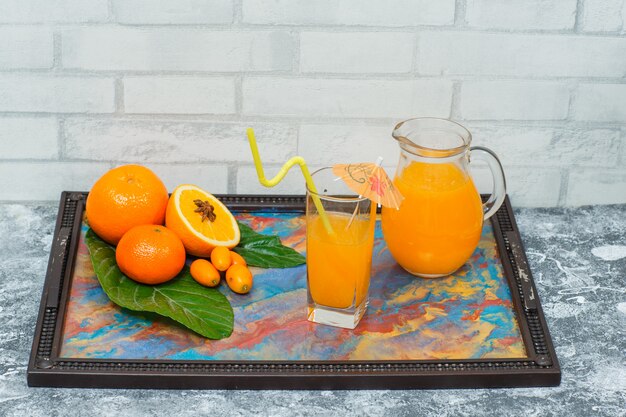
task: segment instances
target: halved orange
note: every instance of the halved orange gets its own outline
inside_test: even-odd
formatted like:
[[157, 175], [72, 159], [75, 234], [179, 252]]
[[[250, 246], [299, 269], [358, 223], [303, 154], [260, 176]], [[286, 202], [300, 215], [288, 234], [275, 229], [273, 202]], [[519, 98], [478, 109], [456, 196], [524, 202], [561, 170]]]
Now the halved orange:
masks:
[[218, 246], [224, 246], [228, 248], [233, 248], [239, 243], [240, 237], [239, 228], [234, 217], [227, 207], [211, 194], [194, 185], [186, 184], [176, 187], [169, 200], [166, 211], [166, 227], [175, 232], [182, 241], [188, 254], [203, 257], [209, 257], [213, 249]]

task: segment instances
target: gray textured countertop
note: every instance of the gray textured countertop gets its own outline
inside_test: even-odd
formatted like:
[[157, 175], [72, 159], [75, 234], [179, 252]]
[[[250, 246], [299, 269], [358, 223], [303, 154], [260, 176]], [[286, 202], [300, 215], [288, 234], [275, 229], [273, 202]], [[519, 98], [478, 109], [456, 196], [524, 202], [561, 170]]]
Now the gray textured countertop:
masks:
[[192, 391], [57, 389], [26, 387], [26, 371], [57, 211], [57, 204], [0, 204], [0, 397], [0, 416], [183, 415], [187, 414], [288, 416], [301, 415], [362, 415], [512, 416], [557, 416], [626, 415], [626, 215], [626, 206], [589, 207], [576, 209], [516, 209], [516, 215], [547, 320], [562, 368], [563, 378], [560, 386], [553, 388], [406, 391]]

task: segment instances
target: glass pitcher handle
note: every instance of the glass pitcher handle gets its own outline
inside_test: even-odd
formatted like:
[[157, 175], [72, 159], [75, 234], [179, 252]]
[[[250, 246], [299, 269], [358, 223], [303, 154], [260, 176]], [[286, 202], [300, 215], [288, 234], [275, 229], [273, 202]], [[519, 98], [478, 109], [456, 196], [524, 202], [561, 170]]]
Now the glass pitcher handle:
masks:
[[487, 148], [479, 146], [470, 147], [471, 154], [471, 158], [473, 158], [485, 161], [488, 165], [493, 177], [493, 187], [492, 192], [487, 201], [483, 204], [484, 220], [489, 219], [500, 207], [504, 201], [506, 193], [506, 182], [502, 166], [500, 161], [494, 152]]

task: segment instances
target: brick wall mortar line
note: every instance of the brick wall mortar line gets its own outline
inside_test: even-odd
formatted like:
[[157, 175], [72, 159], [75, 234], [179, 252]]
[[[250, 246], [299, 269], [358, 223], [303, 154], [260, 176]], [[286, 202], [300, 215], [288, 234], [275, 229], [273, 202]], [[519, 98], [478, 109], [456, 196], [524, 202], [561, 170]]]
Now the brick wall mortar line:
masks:
[[114, 84], [115, 94], [114, 92], [115, 108], [115, 113], [121, 114], [125, 113], [125, 104], [124, 83], [123, 78], [116, 78]]
[[420, 54], [419, 47], [419, 38], [420, 34], [419, 33], [415, 33], [413, 37], [413, 41], [414, 43], [412, 52], [413, 52], [411, 64], [410, 73], [413, 77], [414, 76], [418, 74], [418, 62]]
[[461, 93], [462, 83], [456, 80], [453, 84], [452, 93], [451, 108], [450, 115], [450, 119], [455, 120], [461, 120], [461, 114], [460, 110], [461, 102]]
[[561, 179], [559, 191], [559, 196], [557, 202], [557, 207], [562, 207], [566, 205], [567, 199], [567, 195], [569, 186], [569, 182], [570, 172], [569, 168], [563, 168], [561, 171]]
[[422, 75], [409, 72], [403, 73], [339, 73], [317, 72], [295, 73], [290, 70], [258, 71], [254, 72], [228, 71], [144, 70], [84, 70], [72, 68], [59, 68], [54, 71], [47, 69], [0, 69], [0, 78], [4, 75], [13, 75], [36, 76], [46, 75], [62, 77], [87, 78], [111, 78], [128, 76], [165, 77], [185, 76], [210, 79], [214, 78], [233, 77], [239, 75], [246, 77], [259, 77], [316, 80], [370, 80], [391, 81], [433, 80], [456, 81], [466, 81], [489, 82], [493, 81], [538, 82], [568, 82], [577, 81], [581, 83], [606, 84], [626, 84], [626, 77], [556, 76], [522, 76], [454, 74], [452, 78], [430, 74]]
[[8, 117], [13, 118], [50, 118], [53, 116], [58, 116], [60, 113], [54, 113], [32, 112], [0, 112], [0, 119]]
[[111, 160], [103, 160], [85, 159], [69, 158], [60, 160], [58, 159], [37, 159], [17, 158], [15, 159], [1, 159], [0, 164], [29, 164], [33, 165], [76, 164], [100, 164], [112, 167], [124, 164], [131, 164], [144, 163], [148, 165], [179, 167], [196, 166], [200, 165], [204, 167], [232, 167], [245, 166], [238, 162], [228, 163], [208, 160], [204, 161], [190, 161], [162, 162], [154, 161], [138, 162], [134, 160], [115, 159]]
[[58, 149], [58, 161], [65, 161], [66, 149], [65, 125], [65, 119], [60, 116], [57, 120], [57, 125], [58, 133], [57, 131]]
[[292, 39], [293, 44], [294, 42], [292, 61], [292, 67], [291, 72], [294, 74], [305, 74], [301, 72], [300, 64], [301, 62], [301, 37], [302, 31], [293, 31], [290, 32]]
[[138, 163], [143, 164], [176, 167], [184, 167], [201, 165], [203, 167], [219, 167], [238, 166], [242, 163], [238, 162], [207, 160], [181, 161], [162, 162], [158, 161], [142, 161], [135, 159], [100, 159], [78, 158], [66, 158], [62, 160], [27, 160], [23, 159], [7, 160], [1, 160], [0, 163], [5, 162], [39, 162], [43, 161], [47, 163], [99, 163], [113, 165]]
[[[116, 164], [137, 163], [137, 159], [97, 159], [81, 158], [45, 159], [23, 158], [13, 158], [9, 159], [1, 159], [0, 164], [11, 163], [37, 164], [41, 165], [52, 164], [93, 163], [114, 165]], [[212, 167], [219, 167], [250, 168], [254, 167], [253, 161], [224, 161], [204, 159], [204, 160], [162, 162], [156, 161], [151, 161], [139, 162], [153, 165], [179, 167], [195, 166]], [[524, 170], [533, 171], [537, 170], [558, 171], [570, 171], [570, 167], [558, 166], [542, 166], [522, 164], [507, 164], [504, 169]], [[576, 166], [576, 170], [591, 171], [596, 171], [600, 169], [604, 172], [615, 173], [626, 173], [626, 167], [616, 166], [607, 167], [604, 165], [586, 165], [584, 166]], [[279, 163], [275, 162], [264, 162], [263, 166], [268, 176], [273, 170], [277, 171], [283, 166], [284, 162]], [[396, 167], [397, 160], [390, 160], [383, 163], [383, 167]], [[323, 163], [311, 163], [312, 168], [314, 166], [324, 165]], [[481, 170], [488, 170], [487, 165], [477, 168]], [[275, 171], [272, 175], [276, 175]]]
[[[329, 124], [336, 125], [345, 125], [362, 124], [375, 126], [381, 124], [385, 125], [399, 121], [400, 118], [390, 117], [346, 117], [316, 116], [312, 117], [269, 115], [201, 114], [181, 114], [125, 113], [121, 114], [115, 113], [90, 113], [78, 112], [74, 113], [34, 112], [0, 112], [0, 117], [48, 117], [55, 116], [75, 119], [79, 118], [86, 119], [156, 122], [154, 121], [173, 122], [241, 124], [253, 123], [266, 124], [282, 124], [295, 125], [310, 124], [325, 125]], [[481, 126], [532, 128], [560, 128], [583, 129], [598, 129], [619, 130], [625, 126], [626, 122], [583, 121], [567, 120], [515, 120], [459, 119], [465, 123]]]
[[[523, 164], [514, 164], [516, 165], [509, 164], [505, 168], [523, 169], [531, 171], [532, 170], [555, 170], [570, 169], [567, 167], [555, 165], [553, 166], [542, 166]], [[616, 167], [607, 167], [603, 166], [588, 166], [576, 167], [580, 169], [596, 169], [602, 167], [609, 171], [626, 171], [626, 168]], [[266, 171], [269, 169], [282, 167], [283, 163], [275, 162], [268, 162], [263, 164]], [[254, 162], [252, 160], [244, 162], [238, 162], [237, 167], [254, 167]], [[390, 166], [395, 167], [397, 164], [397, 160], [383, 162], [383, 166]], [[481, 165], [479, 169], [489, 170], [488, 166], [486, 165]], [[389, 142], [390, 145], [395, 146], [392, 142]], [[79, 162], [85, 162], [88, 160], [82, 160]], [[215, 161], [208, 161], [214, 164], [215, 164]], [[311, 163], [311, 165], [320, 165]]]
[[[74, 162], [75, 161], [61, 159], [57, 158], [56, 159], [50, 158], [4, 158], [0, 160], [0, 164], [9, 163], [15, 163], [46, 164], [50, 164], [70, 162]], [[103, 162], [101, 161], [95, 161], [92, 160], [88, 161], [76, 161], [79, 162]]]
[[238, 164], [229, 164], [227, 167], [227, 192], [233, 194], [237, 194], [237, 184], [238, 168]]
[[575, 102], [577, 98], [578, 88], [578, 83], [572, 82], [571, 82], [568, 89], [569, 89], [569, 98], [567, 115], [566, 120], [571, 122], [574, 118], [574, 116]]
[[301, 151], [300, 139], [300, 135], [302, 126], [301, 124], [295, 126], [296, 136], [296, 155], [300, 155]]
[[185, 24], [181, 23], [163, 24], [132, 24], [104, 21], [100, 22], [70, 22], [0, 23], [0, 27], [47, 26], [53, 24], [57, 30], [62, 30], [99, 28], [124, 29], [122, 28], [152, 29], [156, 30], [163, 29], [202, 30], [209, 32], [214, 31], [232, 32], [233, 28], [241, 32], [268, 31], [287, 31], [292, 30], [336, 33], [365, 32], [402, 32], [413, 33], [417, 31], [438, 31], [461, 32], [484, 34], [518, 35], [559, 35], [563, 37], [587, 37], [626, 38], [626, 32], [621, 31], [601, 32], [576, 32], [569, 29], [520, 29], [516, 30], [492, 28], [484, 29], [466, 26], [448, 25], [383, 26], [363, 25], [316, 25], [278, 24], [274, 25], [268, 24], [248, 24], [244, 23], [224, 24]]
[[466, 0], [455, 0], [454, 26], [459, 27], [463, 27], [461, 28], [467, 27], [466, 14], [467, 4]]
[[243, 111], [243, 90], [242, 86], [243, 82], [243, 75], [239, 75], [234, 78], [235, 98], [235, 114], [242, 117]]
[[233, 24], [238, 27], [242, 26], [243, 18], [243, 0], [234, 0], [233, 5]]
[[[62, 37], [60, 31], [53, 31], [53, 70], [57, 71], [62, 68]], [[42, 72], [48, 72], [50, 69], [46, 69]]]
[[[593, 37], [610, 37], [621, 38], [626, 37], [626, 34], [618, 31], [606, 32], [573, 32], [572, 29], [515, 29], [515, 30], [500, 28], [482, 28], [466, 26], [448, 25], [426, 25], [404, 26], [377, 26], [355, 25], [289, 25], [285, 24], [269, 25], [262, 24], [256, 25], [248, 24], [244, 24], [237, 29], [246, 30], [277, 30], [298, 29], [304, 32], [312, 31], [317, 32], [340, 33], [363, 32], [400, 32], [433, 31], [465, 32], [485, 34], [520, 35], [560, 35], [574, 37], [586, 36]], [[218, 26], [210, 26], [186, 25], [185, 27], [213, 28]], [[126, 27], [137, 27], [142, 26], [157, 27], [160, 25], [123, 25]], [[171, 27], [175, 25], [167, 25]]]
[[577, 0], [576, 12], [575, 19], [574, 27], [573, 29], [574, 33], [579, 34], [581, 33], [582, 19], [584, 11], [584, 0]]
[[626, 166], [626, 127], [623, 127], [620, 131], [620, 135], [619, 139], [618, 148], [619, 154], [620, 156], [617, 161], [617, 165], [618, 167], [622, 167]]
[[[110, 159], [112, 160], [81, 158], [47, 159], [38, 159], [17, 158], [13, 159], [4, 159], [0, 160], [0, 164], [5, 163], [90, 163], [121, 164], [140, 163], [184, 167], [192, 165], [200, 165], [210, 167], [236, 167], [241, 168], [248, 167], [255, 167], [252, 163], [241, 161], [221, 161], [215, 160], [171, 161], [165, 162], [151, 161], [143, 161], [136, 159]], [[538, 170], [559, 170], [568, 169], [561, 166], [514, 165], [509, 164], [504, 167], [505, 171], [509, 169], [521, 170], [522, 169], [531, 171]], [[600, 164], [598, 165], [588, 165], [577, 167], [577, 169], [588, 170], [596, 170], [601, 169], [605, 171], [616, 172], [626, 172], [626, 170], [619, 167], [608, 167]], [[263, 165], [267, 175], [275, 169], [274, 176], [283, 165], [274, 163], [264, 162]], [[383, 162], [383, 167], [389, 167], [396, 168], [396, 159]], [[311, 166], [325, 165], [322, 163], [311, 163]], [[481, 165], [479, 169], [487, 170], [487, 167]]]
[[113, 4], [113, 0], [107, 0], [107, 5], [108, 11], [107, 21], [113, 23], [111, 22], [115, 22], [117, 19], [115, 15], [115, 12]]

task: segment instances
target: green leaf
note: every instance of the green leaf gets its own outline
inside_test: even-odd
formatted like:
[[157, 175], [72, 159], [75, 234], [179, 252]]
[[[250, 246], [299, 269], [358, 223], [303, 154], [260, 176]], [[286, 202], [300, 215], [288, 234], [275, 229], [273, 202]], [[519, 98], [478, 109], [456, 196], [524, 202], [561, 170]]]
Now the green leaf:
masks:
[[256, 232], [250, 227], [238, 221], [241, 235], [240, 243], [233, 250], [242, 256], [250, 266], [254, 266], [266, 268], [284, 268], [297, 266], [306, 263], [305, 257], [293, 249], [285, 246], [281, 242], [278, 236], [263, 235]]
[[153, 286], [137, 283], [123, 274], [117, 265], [115, 255], [115, 249], [100, 239], [90, 228], [85, 239], [96, 275], [103, 289], [112, 302], [122, 307], [132, 310], [153, 312], [170, 318], [201, 335], [211, 339], [220, 339], [230, 336], [233, 330], [234, 316], [232, 308], [226, 297], [216, 289], [204, 287], [197, 283], [191, 276], [187, 267], [175, 278], [165, 283]]

